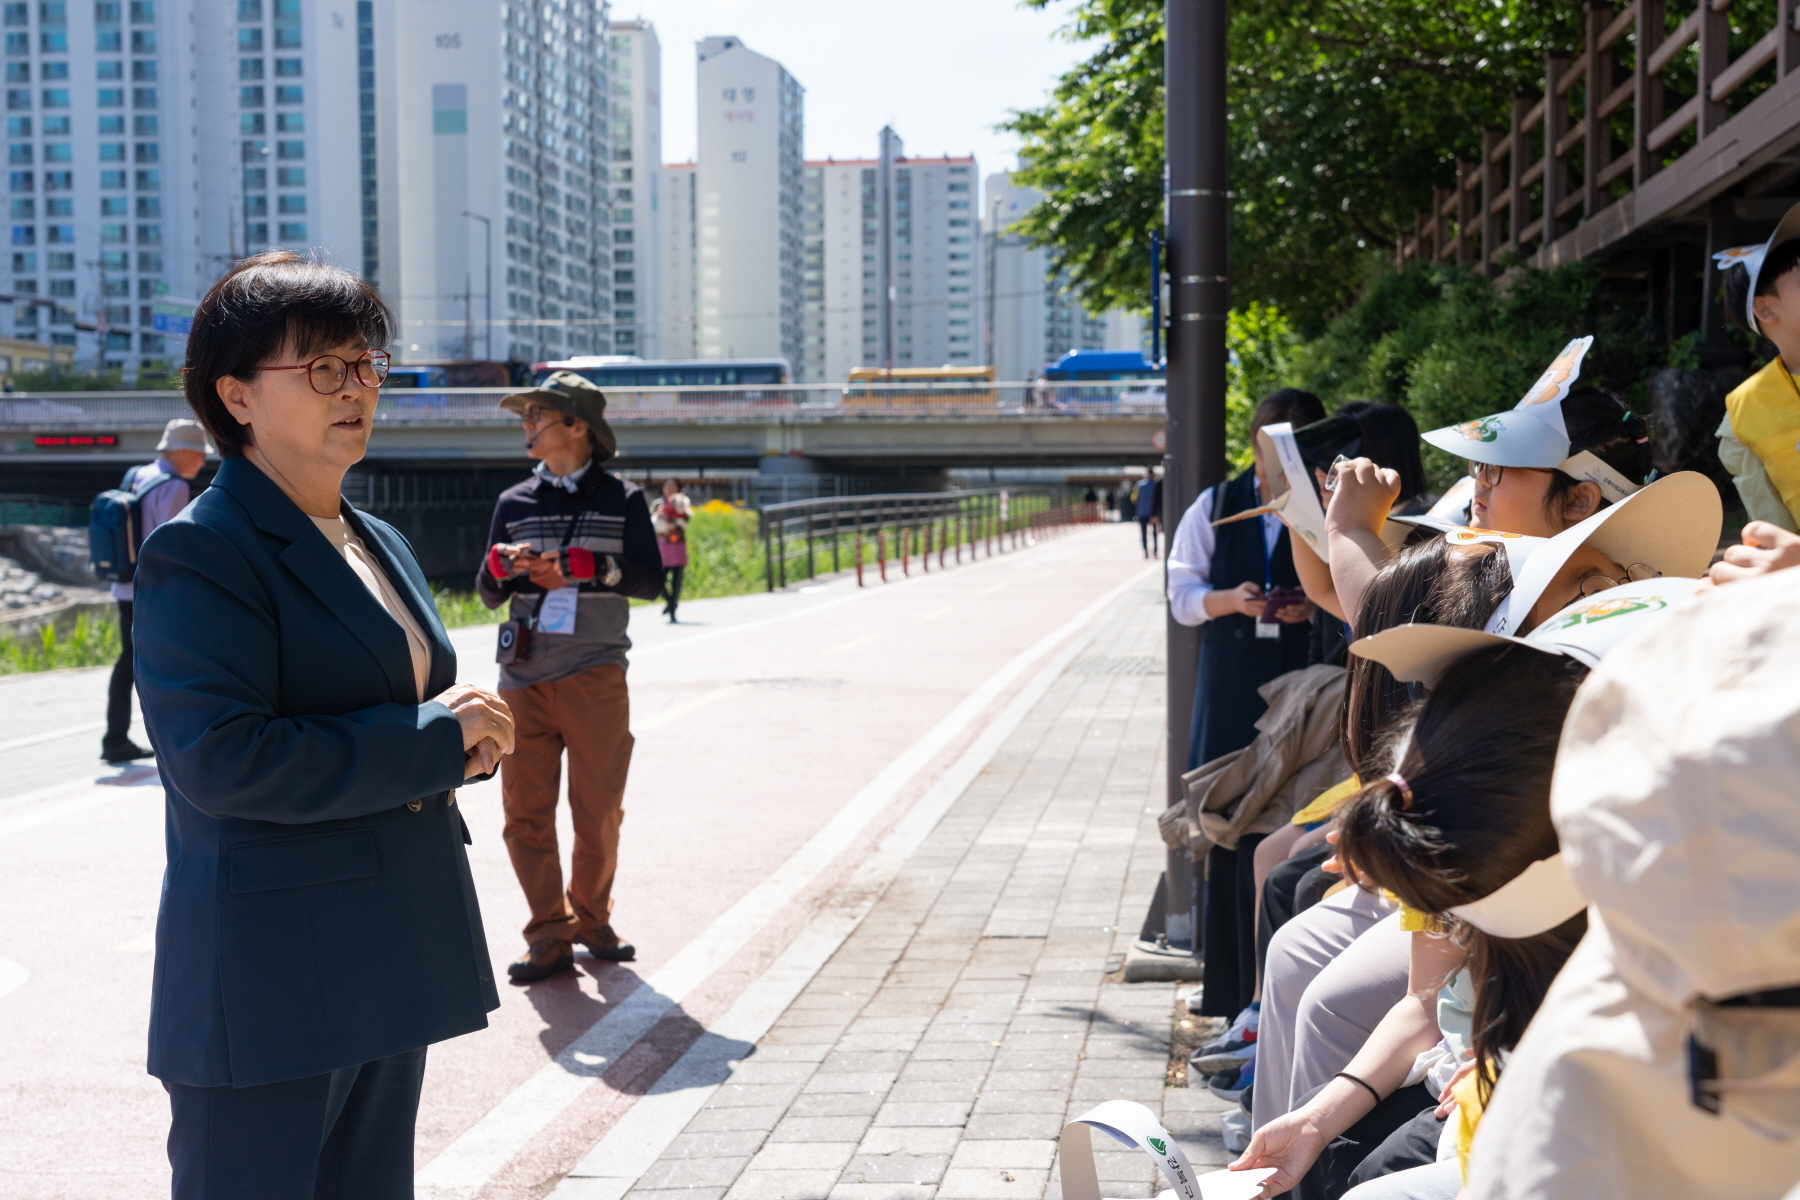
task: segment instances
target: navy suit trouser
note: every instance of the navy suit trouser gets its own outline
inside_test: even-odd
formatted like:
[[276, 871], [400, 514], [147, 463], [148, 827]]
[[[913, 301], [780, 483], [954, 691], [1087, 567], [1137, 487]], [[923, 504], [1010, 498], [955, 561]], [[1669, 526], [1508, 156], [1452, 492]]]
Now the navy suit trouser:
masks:
[[172, 1123], [168, 1141], [174, 1200], [411, 1200], [414, 1194], [414, 1133], [426, 1056], [422, 1048], [312, 1077], [242, 1088], [164, 1084], [171, 1098]]

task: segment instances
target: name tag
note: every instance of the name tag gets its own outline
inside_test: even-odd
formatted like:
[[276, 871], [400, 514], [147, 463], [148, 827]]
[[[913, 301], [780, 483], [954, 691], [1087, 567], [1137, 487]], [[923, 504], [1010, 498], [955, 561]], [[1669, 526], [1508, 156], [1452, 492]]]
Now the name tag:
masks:
[[1266, 623], [1259, 620], [1255, 623], [1256, 635], [1257, 639], [1279, 639], [1281, 632], [1281, 627], [1279, 623]]
[[541, 632], [555, 634], [573, 634], [575, 630], [579, 589], [578, 585], [570, 585], [546, 594], [538, 611], [537, 629]]

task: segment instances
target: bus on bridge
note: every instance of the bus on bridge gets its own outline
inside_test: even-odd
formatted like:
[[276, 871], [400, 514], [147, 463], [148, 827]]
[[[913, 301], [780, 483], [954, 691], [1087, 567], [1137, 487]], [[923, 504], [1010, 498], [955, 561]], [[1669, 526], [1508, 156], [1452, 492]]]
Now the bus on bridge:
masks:
[[564, 360], [538, 363], [533, 366], [533, 384], [540, 384], [556, 371], [573, 371], [604, 388], [663, 387], [718, 387], [792, 384], [793, 380], [791, 364], [784, 357], [696, 360], [648, 360], [633, 356], [581, 356]]

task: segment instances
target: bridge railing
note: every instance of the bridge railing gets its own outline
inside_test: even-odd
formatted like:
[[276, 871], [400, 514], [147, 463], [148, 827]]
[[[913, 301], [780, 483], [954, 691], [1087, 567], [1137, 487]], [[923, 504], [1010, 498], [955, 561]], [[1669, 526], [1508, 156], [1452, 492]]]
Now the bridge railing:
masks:
[[[997, 413], [1050, 419], [1125, 413], [1159, 416], [1165, 410], [1161, 382], [1120, 381], [1082, 384], [1004, 383], [978, 386], [933, 384], [881, 385], [808, 384], [783, 386], [607, 388], [609, 422], [807, 419], [839, 420], [992, 416]], [[181, 392], [172, 391], [18, 393], [0, 395], [0, 428], [23, 430], [61, 430], [159, 427], [169, 419], [192, 415]], [[499, 408], [499, 399], [519, 389], [383, 389], [375, 415], [378, 424], [516, 424], [517, 416]]]
[[859, 587], [865, 583], [865, 568], [873, 567], [883, 582], [892, 566], [908, 577], [915, 564], [923, 572], [1006, 551], [1073, 525], [1100, 523], [1105, 518], [1099, 503], [1080, 500], [1080, 491], [1058, 487], [1029, 487], [934, 493], [902, 493], [793, 501], [763, 506], [759, 515], [768, 591], [787, 586], [790, 579], [810, 579], [825, 571], [836, 573], [848, 565], [856, 571]]
[[[1633, 0], [1619, 9], [1599, 2], [1585, 6], [1582, 44], [1576, 54], [1546, 54], [1541, 94], [1513, 96], [1508, 127], [1482, 130], [1480, 161], [1458, 161], [1454, 186], [1434, 189], [1431, 211], [1416, 213], [1412, 234], [1399, 238], [1398, 260], [1453, 261], [1498, 271], [1502, 252], [1537, 256], [1540, 265], [1588, 255], [1732, 181], [1726, 172], [1756, 170], [1795, 142], [1795, 126], [1784, 110], [1800, 93], [1800, 11], [1793, 0], [1733, 7], [1732, 0]], [[1565, 234], [1574, 240], [1553, 251]]]

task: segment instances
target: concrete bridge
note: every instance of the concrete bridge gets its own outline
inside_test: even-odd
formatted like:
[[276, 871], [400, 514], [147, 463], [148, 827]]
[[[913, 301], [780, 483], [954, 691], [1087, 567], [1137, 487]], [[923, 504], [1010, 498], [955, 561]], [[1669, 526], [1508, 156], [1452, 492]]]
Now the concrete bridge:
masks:
[[[855, 474], [891, 472], [895, 469], [1022, 466], [1121, 466], [1154, 463], [1161, 458], [1164, 418], [1160, 394], [1147, 404], [1118, 399], [1118, 388], [1007, 385], [936, 392], [916, 387], [849, 395], [838, 384], [777, 388], [681, 389], [609, 392], [609, 418], [619, 436], [621, 468], [698, 467]], [[37, 476], [42, 468], [113, 467], [146, 460], [168, 418], [192, 415], [179, 392], [115, 392], [16, 394], [0, 398], [0, 465]], [[517, 419], [496, 406], [508, 389], [424, 390], [384, 390], [370, 449], [371, 463], [441, 467], [516, 465], [524, 460]], [[13, 484], [0, 491], [42, 490]]]

